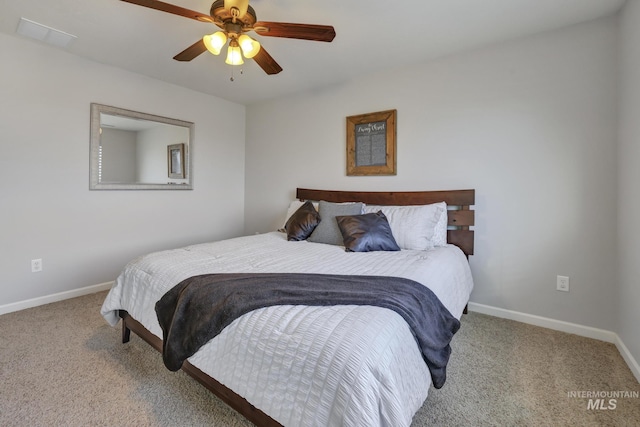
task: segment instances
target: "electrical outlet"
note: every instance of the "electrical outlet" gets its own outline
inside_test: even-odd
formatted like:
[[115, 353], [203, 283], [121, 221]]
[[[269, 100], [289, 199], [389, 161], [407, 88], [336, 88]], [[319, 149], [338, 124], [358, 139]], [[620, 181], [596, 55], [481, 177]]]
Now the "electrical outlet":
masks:
[[38, 272], [42, 271], [42, 259], [34, 259], [32, 260], [31, 261], [31, 268], [32, 272]]
[[557, 285], [556, 289], [559, 291], [569, 292], [569, 277], [567, 276], [557, 276]]

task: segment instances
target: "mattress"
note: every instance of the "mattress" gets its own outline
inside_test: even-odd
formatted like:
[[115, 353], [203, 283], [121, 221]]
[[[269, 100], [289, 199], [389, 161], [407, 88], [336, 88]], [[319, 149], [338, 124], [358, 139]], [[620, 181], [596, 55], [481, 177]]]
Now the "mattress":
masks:
[[[275, 306], [253, 311], [237, 319], [189, 359], [193, 365], [231, 389], [284, 426], [407, 426], [426, 398], [432, 380], [411, 331], [401, 316], [390, 310], [371, 306], [333, 306], [329, 307]], [[426, 251], [413, 251], [352, 253], [344, 251], [343, 247], [305, 241], [289, 242], [283, 233], [271, 232], [149, 254], [131, 261], [119, 276], [104, 302], [101, 313], [112, 326], [118, 323], [118, 310], [125, 310], [160, 339], [162, 334], [154, 309], [155, 302], [171, 288], [188, 277], [208, 273], [298, 272], [305, 273], [397, 276], [414, 280], [430, 288], [455, 318], [460, 317], [474, 285], [465, 255], [455, 246], [449, 245]]]

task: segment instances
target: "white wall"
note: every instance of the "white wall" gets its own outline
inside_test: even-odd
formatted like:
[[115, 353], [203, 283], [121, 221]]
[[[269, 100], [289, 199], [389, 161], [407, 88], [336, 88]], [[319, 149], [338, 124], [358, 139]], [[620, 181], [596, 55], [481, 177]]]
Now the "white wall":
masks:
[[[65, 52], [12, 36], [0, 35], [0, 50], [4, 58], [0, 67], [0, 218], [0, 306], [15, 302], [114, 280], [128, 260], [145, 252], [242, 234], [244, 201], [244, 139], [245, 107], [135, 74], [78, 58]], [[91, 102], [99, 103], [194, 122], [194, 191], [89, 191], [89, 131]], [[31, 273], [30, 259], [42, 258], [44, 270], [39, 273]]]
[[104, 127], [102, 130], [100, 138], [101, 154], [101, 177], [100, 182], [122, 183], [123, 182], [138, 182], [136, 175], [137, 152], [136, 141], [138, 132]]
[[[616, 175], [616, 117], [617, 27], [615, 18], [607, 18], [454, 56], [382, 74], [372, 75], [328, 89], [247, 107], [245, 232], [266, 231], [279, 227], [296, 187], [348, 190], [405, 190], [476, 189], [476, 253], [471, 260], [476, 287], [471, 298], [474, 302], [609, 330], [616, 329]], [[346, 177], [345, 116], [397, 108], [397, 177]], [[556, 274], [571, 277], [571, 293], [563, 293], [555, 290]]]
[[640, 2], [632, 1], [626, 3], [621, 13], [620, 26], [620, 107], [619, 150], [618, 154], [619, 164], [618, 218], [619, 292], [617, 315], [619, 326], [618, 333], [636, 360], [640, 362], [640, 333], [638, 327], [640, 323], [640, 229], [637, 223], [640, 210], [640, 39]]

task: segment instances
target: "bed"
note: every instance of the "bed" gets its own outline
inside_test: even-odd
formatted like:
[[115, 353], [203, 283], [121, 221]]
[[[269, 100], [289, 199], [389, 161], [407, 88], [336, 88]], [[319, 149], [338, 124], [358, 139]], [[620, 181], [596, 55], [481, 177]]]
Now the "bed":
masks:
[[[394, 311], [384, 308], [364, 305], [319, 306], [277, 305], [257, 309], [239, 317], [184, 362], [181, 368], [254, 424], [261, 426], [347, 425], [352, 426], [410, 426], [413, 415], [422, 406], [433, 383], [413, 334], [404, 319]], [[161, 352], [163, 332], [154, 309], [155, 303], [178, 283], [192, 276], [214, 273], [295, 273], [387, 276], [410, 279], [429, 287], [455, 319], [460, 319], [466, 307], [473, 285], [467, 258], [473, 254], [474, 190], [390, 192], [325, 191], [298, 188], [296, 199], [341, 204], [362, 201], [369, 209], [422, 206], [446, 202], [445, 244], [423, 250], [348, 252], [342, 246], [308, 241], [287, 241], [287, 234], [276, 231], [149, 254], [132, 261], [126, 266], [105, 300], [101, 313], [112, 326], [122, 319], [122, 342], [128, 342], [131, 330]]]

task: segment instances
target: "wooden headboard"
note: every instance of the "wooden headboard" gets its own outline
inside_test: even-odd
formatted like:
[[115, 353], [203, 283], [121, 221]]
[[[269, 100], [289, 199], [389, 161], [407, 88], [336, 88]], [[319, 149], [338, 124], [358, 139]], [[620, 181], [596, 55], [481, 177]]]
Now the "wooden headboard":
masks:
[[323, 200], [336, 203], [357, 201], [374, 205], [420, 205], [443, 202], [448, 205], [448, 221], [449, 229], [447, 233], [447, 242], [459, 247], [467, 256], [473, 255], [474, 245], [474, 231], [469, 228], [474, 225], [474, 212], [470, 207], [475, 204], [475, 190], [427, 191], [393, 192], [332, 191], [297, 188], [296, 197], [301, 200], [311, 200], [316, 201]]

